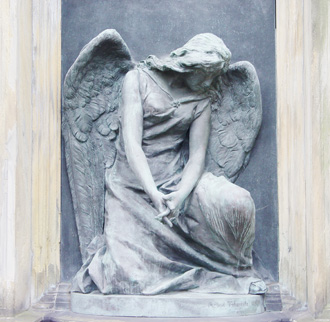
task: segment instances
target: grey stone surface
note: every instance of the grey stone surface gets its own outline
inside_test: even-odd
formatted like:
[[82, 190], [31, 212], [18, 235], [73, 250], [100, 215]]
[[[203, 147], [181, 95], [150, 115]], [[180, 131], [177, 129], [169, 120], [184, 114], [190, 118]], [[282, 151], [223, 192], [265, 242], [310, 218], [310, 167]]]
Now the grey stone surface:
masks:
[[[273, 1], [252, 1], [248, 3], [231, 1], [190, 1], [188, 7], [186, 2], [181, 4], [177, 2], [169, 1], [156, 2], [152, 1], [93, 1], [63, 1], [63, 76], [76, 57], [81, 47], [102, 30], [108, 28], [116, 28], [123, 36], [131, 49], [135, 59], [144, 59], [149, 53], [162, 54], [170, 51], [198, 32], [211, 31], [220, 34], [234, 54], [233, 61], [245, 59], [250, 61], [256, 66], [261, 83], [263, 102], [266, 107], [264, 114], [264, 122], [249, 167], [249, 171], [245, 171], [238, 180], [239, 184], [251, 191], [253, 197], [256, 203], [257, 213], [257, 230], [255, 248], [265, 265], [277, 277], [277, 222], [275, 118], [274, 31], [274, 5]], [[62, 235], [62, 277], [69, 280], [80, 265], [76, 235], [68, 188], [66, 184], [65, 172], [63, 172]]]
[[[46, 294], [45, 303], [43, 298], [30, 309], [14, 317], [6, 317], [0, 318], [0, 322], [16, 321], [25, 322], [38, 322], [42, 321], [63, 322], [95, 322], [99, 321], [116, 322], [166, 322], [225, 322], [287, 322], [291, 321], [304, 322], [323, 322], [328, 321], [329, 316], [329, 310], [324, 312], [318, 319], [314, 319], [310, 313], [305, 309], [298, 305], [294, 298], [284, 296], [283, 312], [265, 312], [260, 314], [254, 315], [230, 317], [186, 318], [162, 318], [128, 317], [91, 316], [91, 315], [73, 313], [69, 308], [71, 307], [71, 297], [69, 292], [70, 284], [60, 284], [55, 289], [49, 292], [53, 297], [52, 303], [49, 300], [48, 293]], [[66, 309], [58, 308], [55, 301], [58, 292], [70, 297]]]
[[147, 296], [113, 295], [90, 294], [86, 295], [79, 293], [71, 293], [71, 311], [85, 314], [111, 316], [158, 317], [183, 317], [187, 318], [192, 317], [213, 317], [236, 316], [243, 316], [262, 313], [265, 311], [264, 306], [263, 296], [257, 295], [239, 295], [201, 294], [188, 292], [168, 295]]
[[267, 311], [282, 311], [283, 308], [281, 296], [280, 285], [277, 283], [274, 283], [267, 285], [268, 289], [266, 294], [265, 295], [265, 307]]
[[97, 290], [104, 294], [135, 294], [152, 295], [193, 289], [203, 293], [242, 294], [264, 294], [267, 286], [252, 269], [252, 250], [255, 228], [255, 205], [249, 193], [232, 183], [246, 167], [261, 124], [262, 112], [259, 81], [254, 67], [248, 61], [230, 64], [231, 53], [220, 38], [210, 33], [199, 34], [164, 58], [150, 56], [138, 65], [134, 64], [124, 40], [113, 28], [102, 32], [85, 46], [66, 75], [63, 88], [63, 136], [65, 140], [66, 158], [82, 256], [84, 263], [73, 281], [73, 291], [85, 293]]
[[49, 310], [48, 312], [35, 310], [31, 310], [22, 313], [14, 317], [8, 317], [0, 318], [0, 322], [59, 322], [95, 322], [99, 321], [116, 322], [122, 321], [123, 322], [201, 322], [280, 322], [329, 322], [329, 311], [325, 312], [320, 318], [313, 318], [311, 314], [307, 311], [285, 312], [267, 312], [256, 315], [253, 315], [234, 317], [184, 318], [162, 318], [130, 317], [120, 317], [98, 316], [94, 316], [74, 313], [68, 310], [64, 311]]

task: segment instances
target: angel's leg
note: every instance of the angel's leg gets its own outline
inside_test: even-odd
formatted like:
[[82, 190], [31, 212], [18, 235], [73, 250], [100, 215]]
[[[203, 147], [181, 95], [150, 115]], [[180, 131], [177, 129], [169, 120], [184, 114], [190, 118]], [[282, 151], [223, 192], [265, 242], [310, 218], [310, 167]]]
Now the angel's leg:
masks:
[[[252, 269], [252, 248], [255, 235], [255, 206], [249, 192], [230, 182], [223, 177], [216, 177], [210, 173], [204, 173], [195, 189], [192, 193], [185, 212], [178, 217], [178, 225], [194, 242], [196, 248], [197, 248], [206, 255], [224, 266], [234, 268], [234, 275], [238, 277], [252, 277], [256, 274]], [[267, 289], [265, 283], [261, 280], [257, 279], [250, 285], [249, 294], [261, 294], [265, 293]]]
[[204, 173], [192, 194], [186, 212], [178, 218], [178, 224], [188, 235], [204, 249], [207, 255], [222, 263], [236, 268], [239, 274], [252, 268], [252, 249], [255, 233], [255, 208], [254, 203], [248, 191], [230, 182], [223, 177], [216, 177], [209, 173]]
[[[252, 248], [255, 235], [255, 208], [254, 203], [248, 191], [230, 182], [223, 177], [216, 177], [210, 173], [204, 173], [197, 186], [192, 193], [185, 212], [178, 217], [178, 225], [194, 242], [196, 248], [219, 263], [225, 266], [234, 268], [234, 275], [238, 277], [251, 277], [255, 275], [252, 269]], [[265, 293], [267, 289], [265, 283], [258, 279], [254, 282], [250, 284], [249, 294], [261, 294]]]

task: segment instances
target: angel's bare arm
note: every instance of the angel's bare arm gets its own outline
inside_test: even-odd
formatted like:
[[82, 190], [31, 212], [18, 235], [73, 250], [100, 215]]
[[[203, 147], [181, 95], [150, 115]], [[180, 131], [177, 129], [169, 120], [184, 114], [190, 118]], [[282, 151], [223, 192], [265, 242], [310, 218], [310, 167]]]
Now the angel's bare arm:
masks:
[[182, 179], [178, 187], [182, 194], [187, 197], [193, 189], [200, 178], [204, 170], [205, 162], [206, 151], [210, 132], [210, 123], [211, 109], [209, 105], [204, 111], [192, 124], [190, 129], [189, 138], [189, 159], [184, 169]]
[[181, 205], [195, 187], [204, 170], [206, 151], [207, 148], [210, 130], [210, 121], [211, 109], [209, 105], [200, 116], [192, 123], [189, 135], [189, 159], [184, 169], [181, 181], [178, 186], [178, 190], [164, 197], [167, 205], [172, 211], [172, 215], [176, 215], [181, 206]]
[[141, 99], [139, 89], [139, 79], [137, 70], [132, 70], [126, 74], [123, 85], [122, 92], [122, 113], [123, 120], [122, 125], [123, 137], [125, 146], [125, 150], [129, 165], [138, 179], [145, 191], [149, 196], [153, 203], [156, 209], [160, 212], [166, 209], [162, 198], [163, 194], [158, 191], [154, 181], [145, 155], [142, 149], [143, 119], [143, 111], [141, 103]]

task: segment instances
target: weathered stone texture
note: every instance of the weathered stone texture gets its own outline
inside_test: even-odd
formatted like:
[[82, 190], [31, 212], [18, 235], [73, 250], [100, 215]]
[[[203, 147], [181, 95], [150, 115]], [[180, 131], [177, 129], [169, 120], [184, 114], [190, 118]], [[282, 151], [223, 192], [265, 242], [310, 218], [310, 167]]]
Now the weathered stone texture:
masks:
[[48, 286], [58, 280], [59, 252], [59, 206], [60, 184], [59, 170], [60, 164], [60, 7], [60, 1], [18, 0], [5, 0], [0, 3], [1, 57], [0, 99], [1, 105], [0, 114], [0, 210], [0, 314], [7, 315], [28, 308], [33, 300], [39, 297]]
[[277, 75], [278, 97], [278, 123], [277, 127], [278, 143], [279, 218], [280, 254], [280, 282], [303, 303], [307, 302], [311, 312], [320, 312], [328, 301], [327, 292], [329, 285], [329, 239], [329, 185], [330, 153], [329, 144], [330, 132], [329, 87], [330, 79], [328, 71], [330, 54], [329, 27], [330, 2], [326, 0], [315, 1], [309, 0], [295, 0], [291, 1], [279, 0], [277, 4]]
[[[32, 257], [33, 261], [33, 285], [40, 285], [33, 294], [36, 298], [47, 286], [48, 275], [53, 283], [58, 277], [58, 253], [59, 183], [59, 120], [60, 80], [59, 76], [60, 52], [60, 0], [0, 0], [0, 103], [0, 262], [0, 314], [26, 308], [30, 302]], [[280, 281], [303, 302], [309, 301], [310, 310], [319, 311], [330, 298], [330, 265], [329, 215], [330, 209], [329, 187], [330, 181], [330, 159], [329, 62], [329, 0], [277, 0], [277, 66], [278, 88], [278, 124], [280, 247]]]

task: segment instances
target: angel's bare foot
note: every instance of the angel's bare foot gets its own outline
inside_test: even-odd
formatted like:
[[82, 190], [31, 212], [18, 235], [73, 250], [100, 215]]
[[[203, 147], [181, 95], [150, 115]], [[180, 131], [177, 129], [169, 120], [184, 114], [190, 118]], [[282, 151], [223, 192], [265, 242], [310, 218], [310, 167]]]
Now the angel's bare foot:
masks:
[[249, 294], [256, 295], [261, 294], [265, 294], [267, 290], [267, 288], [265, 282], [261, 280], [258, 281], [250, 283]]

